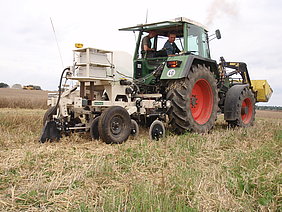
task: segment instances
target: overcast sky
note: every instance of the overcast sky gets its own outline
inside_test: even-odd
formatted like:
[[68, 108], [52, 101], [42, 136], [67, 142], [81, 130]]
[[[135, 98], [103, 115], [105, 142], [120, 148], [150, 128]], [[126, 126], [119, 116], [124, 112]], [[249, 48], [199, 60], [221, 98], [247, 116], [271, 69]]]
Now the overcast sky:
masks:
[[[72, 65], [72, 51], [76, 42], [82, 43], [86, 46], [116, 51], [122, 51], [133, 55], [135, 44], [135, 38], [133, 32], [121, 32], [117, 29], [138, 24], [145, 23], [147, 8], [148, 10], [148, 22], [154, 22], [168, 20], [182, 16], [195, 20], [206, 25], [211, 33], [217, 29], [221, 29], [222, 39], [212, 41], [210, 45], [212, 58], [218, 61], [220, 56], [224, 56], [227, 61], [239, 61], [246, 62], [252, 79], [267, 79], [274, 91], [272, 98], [268, 105], [282, 106], [282, 71], [281, 67], [282, 49], [282, 1], [276, 0], [200, 0], [196, 1], [188, 0], [167, 1], [149, 0], [138, 1], [132, 0], [98, 0], [82, 0], [78, 1], [64, 0], [50, 0], [46, 1], [40, 0], [0, 0], [0, 24], [1, 28], [0, 39], [1, 43], [0, 60], [0, 81], [12, 85], [18, 83], [23, 85], [30, 84], [40, 85], [43, 89], [56, 90], [61, 72], [64, 66]], [[60, 58], [50, 19], [52, 19], [63, 58], [63, 66]]]

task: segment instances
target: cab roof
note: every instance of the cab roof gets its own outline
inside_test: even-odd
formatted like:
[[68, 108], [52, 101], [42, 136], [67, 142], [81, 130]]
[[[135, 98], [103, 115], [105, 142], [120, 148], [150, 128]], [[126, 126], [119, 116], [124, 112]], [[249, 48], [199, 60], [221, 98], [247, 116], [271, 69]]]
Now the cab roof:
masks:
[[206, 31], [208, 31], [206, 27], [203, 25], [197, 22], [187, 18], [183, 17], [179, 17], [169, 21], [158, 22], [149, 24], [141, 24], [136, 26], [123, 28], [119, 29], [121, 31], [139, 31], [148, 32], [152, 30], [154, 30], [158, 32], [158, 34], [165, 34], [169, 31], [174, 31], [180, 33], [182, 32], [183, 28], [182, 29], [183, 23], [185, 23], [192, 24], [202, 28]]

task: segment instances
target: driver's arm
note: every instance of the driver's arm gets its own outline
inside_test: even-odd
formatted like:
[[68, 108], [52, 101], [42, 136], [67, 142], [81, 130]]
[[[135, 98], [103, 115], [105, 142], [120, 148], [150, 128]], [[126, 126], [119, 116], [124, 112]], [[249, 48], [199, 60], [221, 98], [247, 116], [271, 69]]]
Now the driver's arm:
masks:
[[144, 44], [144, 50], [147, 51], [153, 51], [155, 49], [149, 48], [147, 44]]

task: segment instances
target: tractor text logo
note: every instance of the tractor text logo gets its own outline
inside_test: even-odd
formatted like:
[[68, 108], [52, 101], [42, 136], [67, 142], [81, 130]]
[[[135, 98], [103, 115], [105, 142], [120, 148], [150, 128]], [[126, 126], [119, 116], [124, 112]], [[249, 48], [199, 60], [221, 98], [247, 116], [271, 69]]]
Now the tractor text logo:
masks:
[[173, 77], [175, 74], [175, 70], [174, 69], [170, 69], [167, 73], [168, 78], [169, 77]]

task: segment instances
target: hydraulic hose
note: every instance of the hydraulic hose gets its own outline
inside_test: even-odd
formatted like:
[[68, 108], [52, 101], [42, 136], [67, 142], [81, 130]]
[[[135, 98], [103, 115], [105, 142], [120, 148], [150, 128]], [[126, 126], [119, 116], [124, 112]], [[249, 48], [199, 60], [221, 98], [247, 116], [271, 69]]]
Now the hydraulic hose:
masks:
[[61, 87], [64, 74], [66, 70], [70, 70], [70, 67], [68, 67], [64, 69], [61, 75], [59, 84], [58, 89], [59, 87], [59, 94], [57, 102], [55, 106], [51, 112], [49, 113], [48, 117], [56, 111], [58, 107], [60, 100], [62, 92], [62, 91]]

